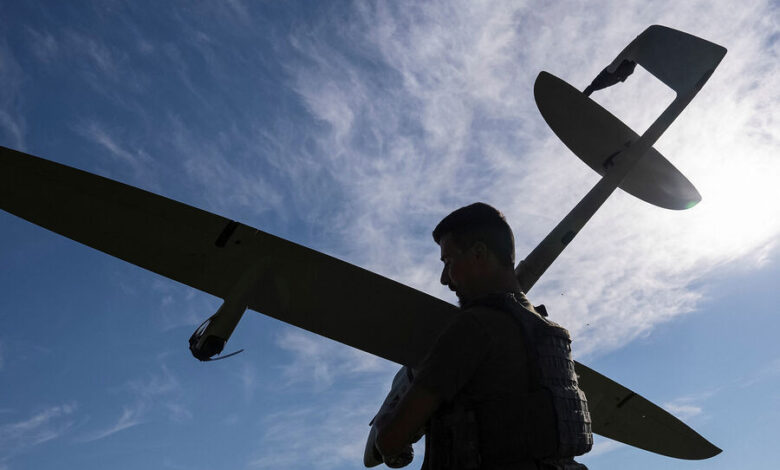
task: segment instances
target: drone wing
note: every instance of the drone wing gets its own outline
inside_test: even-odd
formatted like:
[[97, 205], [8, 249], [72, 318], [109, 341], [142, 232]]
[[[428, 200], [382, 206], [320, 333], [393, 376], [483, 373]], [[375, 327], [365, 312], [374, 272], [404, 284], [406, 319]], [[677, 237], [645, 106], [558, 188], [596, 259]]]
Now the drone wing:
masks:
[[[329, 256], [219, 216], [128, 185], [0, 146], [0, 208], [59, 234], [151, 271], [221, 298], [226, 298], [249, 268], [257, 271], [256, 286], [247, 299], [249, 308], [291, 324], [401, 364], [414, 365], [421, 359], [447, 320], [457, 310], [454, 306], [414, 289]], [[590, 401], [594, 432], [646, 450], [684, 459], [701, 459], [717, 454], [719, 450], [673, 416], [618, 384], [584, 366], [577, 364], [582, 386]]]
[[[0, 208], [54, 232], [148, 270], [221, 298], [228, 298], [233, 288], [250, 268], [259, 274], [245, 304], [253, 310], [396, 362], [411, 365], [425, 353], [437, 331], [455, 307], [431, 296], [335, 258], [228, 219], [128, 185], [0, 146]], [[397, 332], [390, 324], [406, 326]], [[420, 317], [429, 317], [431, 321], [419, 323]]]
[[582, 364], [576, 362], [576, 369], [580, 388], [585, 391], [592, 420], [593, 431], [603, 436], [652, 452], [671, 457], [690, 460], [706, 459], [721, 453], [721, 450], [671, 414], [627, 388]]

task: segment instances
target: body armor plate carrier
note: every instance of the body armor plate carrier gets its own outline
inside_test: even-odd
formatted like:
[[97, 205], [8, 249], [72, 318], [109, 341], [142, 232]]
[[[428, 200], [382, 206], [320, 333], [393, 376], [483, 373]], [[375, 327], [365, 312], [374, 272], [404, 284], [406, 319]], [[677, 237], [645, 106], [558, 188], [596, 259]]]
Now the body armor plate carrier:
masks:
[[[554, 442], [535, 442], [529, 449], [533, 458], [541, 460], [554, 460], [581, 455], [591, 450], [593, 443], [590, 416], [585, 395], [579, 388], [573, 360], [571, 354], [571, 339], [567, 330], [546, 318], [546, 311], [543, 306], [533, 308], [524, 297], [509, 293], [487, 297], [476, 303], [509, 313], [519, 326], [524, 338], [531, 368], [531, 396], [528, 402], [529, 406], [539, 406], [541, 400], [551, 404], [555, 414], [555, 432], [534, 433], [540, 436], [549, 436], [543, 440]], [[544, 423], [528, 423], [532, 426], [546, 427]]]
[[[536, 461], [540, 468], [563, 469], [581, 469], [586, 467], [573, 461], [572, 457], [584, 454], [592, 448], [593, 441], [590, 416], [585, 395], [579, 388], [570, 346], [571, 340], [568, 330], [545, 318], [546, 312], [543, 306], [534, 308], [523, 296], [510, 293], [480, 298], [469, 306], [483, 306], [510, 314], [522, 333], [529, 361], [530, 390], [518, 393], [517, 399], [522, 409], [522, 436], [493, 436], [502, 440], [514, 440], [520, 448], [524, 448], [528, 459]], [[473, 434], [478, 429], [470, 404], [461, 402], [456, 396], [454, 402], [440, 409], [430, 422], [430, 432], [434, 442], [426, 451], [426, 470], [451, 469], [468, 470], [481, 468], [479, 451], [475, 446], [478, 438]]]

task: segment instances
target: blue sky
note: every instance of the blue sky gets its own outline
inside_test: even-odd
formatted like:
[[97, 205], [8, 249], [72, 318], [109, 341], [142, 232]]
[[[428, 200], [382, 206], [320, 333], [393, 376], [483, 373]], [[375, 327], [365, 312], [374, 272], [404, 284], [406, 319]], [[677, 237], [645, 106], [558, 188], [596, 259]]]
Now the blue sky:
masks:
[[[780, 411], [780, 349], [777, 345], [780, 264], [777, 241], [780, 230], [778, 136], [778, 6], [771, 1], [721, 2], [393, 2], [0, 2], [0, 144], [122, 181], [245, 223], [328, 253], [453, 302], [451, 293], [438, 284], [439, 260], [429, 230], [450, 210], [480, 199], [503, 209], [515, 230], [520, 260], [598, 179], [549, 132], [532, 99], [533, 79], [544, 69], [582, 88], [649, 24], [667, 24], [726, 46], [730, 51], [705, 88], [655, 146], [699, 188], [704, 200], [690, 211], [667, 212], [617, 191], [530, 294], [573, 332], [576, 358], [670, 410], [725, 450], [722, 455], [700, 463], [669, 459], [601, 439], [584, 461], [593, 468], [720, 469], [770, 465]], [[0, 470], [67, 468], [326, 468], [360, 468], [367, 425], [382, 400], [397, 366], [254, 313], [246, 315], [225, 350], [247, 349], [227, 361], [201, 365], [189, 355], [187, 340], [196, 326], [219, 307], [219, 300], [77, 244], [2, 212], [0, 225]], [[640, 132], [672, 99], [671, 91], [639, 69], [626, 83], [593, 96]]]

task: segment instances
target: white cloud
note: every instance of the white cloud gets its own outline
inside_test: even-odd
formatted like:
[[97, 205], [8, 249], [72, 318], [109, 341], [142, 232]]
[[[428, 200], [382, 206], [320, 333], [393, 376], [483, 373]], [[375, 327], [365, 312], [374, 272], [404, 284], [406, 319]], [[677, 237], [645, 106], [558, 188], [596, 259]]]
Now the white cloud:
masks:
[[371, 375], [384, 376], [396, 370], [398, 366], [372, 355], [341, 344], [314, 334], [290, 327], [285, 327], [277, 338], [277, 345], [284, 350], [292, 353], [292, 360], [283, 367], [283, 374], [287, 380], [287, 385], [299, 383], [312, 383], [316, 390], [323, 390], [331, 387], [339, 379], [354, 379]]
[[282, 197], [277, 187], [270, 183], [263, 170], [261, 161], [257, 159], [257, 149], [247, 144], [247, 137], [241, 135], [236, 128], [225, 129], [215, 137], [211, 135], [203, 136], [189, 129], [185, 122], [177, 117], [171, 117], [166, 124], [166, 140], [171, 150], [181, 157], [181, 165], [191, 181], [199, 187], [199, 194], [204, 195], [207, 207], [223, 215], [227, 212], [247, 211], [252, 214], [261, 214], [270, 210], [281, 212]]
[[[519, 256], [532, 249], [598, 179], [559, 142], [539, 116], [532, 98], [533, 81], [539, 70], [548, 70], [582, 88], [631, 40], [651, 23], [665, 23], [726, 45], [731, 51], [713, 79], [656, 146], [699, 187], [705, 201], [693, 210], [681, 213], [655, 208], [617, 192], [533, 291], [534, 300], [546, 302], [553, 316], [573, 330], [578, 356], [605, 353], [651, 332], [654, 326], [694, 310], [708, 292], [692, 286], [696, 280], [736, 260], [766, 260], [780, 222], [766, 219], [765, 212], [746, 210], [751, 200], [778, 201], [771, 175], [778, 174], [776, 121], [777, 95], [770, 85], [778, 61], [763, 61], [759, 68], [751, 66], [757, 54], [775, 54], [762, 48], [774, 29], [767, 23], [752, 24], [768, 7], [767, 2], [753, 1], [736, 15], [727, 6], [715, 6], [706, 25], [686, 4], [637, 2], [600, 4], [489, 2], [411, 2], [360, 6], [345, 19], [323, 15], [321, 24], [293, 32], [289, 39], [294, 51], [286, 65], [302, 103], [319, 125], [296, 128], [296, 139], [315, 143], [300, 152], [284, 134], [261, 129], [254, 137], [269, 152], [263, 157], [292, 184], [293, 202], [321, 239], [334, 233], [340, 242], [328, 247], [343, 258], [441, 297], [451, 295], [438, 285], [438, 254], [429, 234], [436, 222], [453, 208], [481, 199], [504, 210], [516, 231]], [[305, 408], [283, 410], [266, 417], [261, 449], [249, 465], [266, 469], [314, 461], [328, 468], [359, 460], [369, 420], [396, 366], [374, 363], [370, 356], [290, 327], [277, 338], [277, 345], [293, 355], [282, 371], [288, 386], [314, 390]], [[641, 132], [671, 95], [640, 70], [622, 87], [599, 93], [598, 99]], [[686, 397], [665, 403], [666, 408], [687, 419], [705, 413], [698, 399]], [[617, 450], [624, 444], [599, 439], [590, 457]], [[350, 378], [350, 391], [334, 397], [335, 383]], [[724, 218], [740, 221], [724, 230]], [[636, 95], [644, 95], [641, 101], [625, 102]], [[741, 180], [738, 190], [726, 183]]]
[[30, 39], [28, 45], [37, 59], [44, 63], [48, 63], [56, 57], [59, 51], [59, 46], [57, 41], [53, 34], [48, 31], [39, 31], [29, 26], [25, 28]]
[[[699, 12], [676, 2], [605, 2], [599, 6], [574, 4], [446, 2], [408, 3], [361, 7], [335, 35], [348, 49], [332, 47], [333, 32], [324, 27], [290, 39], [305, 60], [291, 62], [295, 88], [310, 112], [329, 126], [315, 135], [321, 161], [349, 202], [328, 224], [340, 227], [345, 244], [336, 251], [351, 261], [440, 296], [450, 295], [439, 286], [435, 248], [426, 234], [449, 210], [480, 199], [502, 208], [515, 228], [521, 259], [596, 182], [596, 175], [570, 155], [539, 117], [531, 98], [534, 75], [544, 68], [583, 88], [625, 45], [651, 23], [665, 23], [726, 45], [731, 51], [706, 87], [661, 139], [657, 147], [696, 184], [705, 200], [691, 211], [675, 212], [656, 208], [617, 192], [532, 292], [533, 300], [546, 302], [551, 314], [574, 332], [579, 356], [608, 352], [652, 331], [654, 326], [695, 310], [707, 292], [692, 285], [699, 279], [738, 260], [753, 267], [766, 260], [780, 228], [780, 219], [765, 216], [780, 198], [773, 176], [779, 174], [777, 122], [777, 90], [770, 85], [778, 71], [777, 44], [770, 42], [775, 29], [767, 17], [768, 2], [753, 1], [735, 14], [726, 4], [710, 7], [705, 24]], [[659, 110], [653, 104], [670, 96], [660, 85], [646, 86], [650, 76], [640, 71], [619, 88], [596, 93], [608, 106], [620, 108], [626, 121], [646, 126]], [[372, 57], [372, 67], [367, 69], [363, 57]]]
[[102, 439], [132, 427], [164, 417], [171, 421], [178, 422], [191, 419], [192, 415], [187, 405], [183, 390], [178, 380], [168, 368], [163, 365], [159, 373], [149, 374], [143, 378], [135, 379], [129, 382], [119, 390], [120, 393], [129, 395], [132, 400], [122, 405], [118, 418], [110, 424], [86, 433], [78, 439], [82, 442], [90, 442]]
[[[448, 211], [475, 200], [485, 200], [504, 210], [515, 228], [520, 257], [537, 243], [597, 179], [553, 137], [535, 109], [531, 91], [537, 71], [547, 69], [581, 88], [649, 23], [665, 23], [726, 45], [731, 51], [708, 85], [657, 145], [695, 183], [705, 197], [699, 207], [683, 213], [666, 212], [616, 193], [534, 290], [533, 299], [547, 303], [552, 315], [573, 330], [579, 355], [604, 353], [650, 332], [655, 325], [696, 309], [708, 292], [692, 286], [696, 280], [730, 263], [756, 266], [767, 262], [780, 229], [780, 219], [765, 216], [777, 207], [778, 141], [777, 43], [770, 2], [750, 1], [736, 9], [724, 2], [708, 6], [706, 16], [686, 2], [520, 2], [433, 1], [359, 4], [345, 21], [323, 9], [321, 24], [294, 31], [288, 39], [293, 50], [287, 65], [292, 87], [316, 123], [277, 129], [254, 122], [224, 125], [207, 134], [175, 115], [154, 122], [188, 180], [194, 181], [208, 208], [217, 212], [283, 213], [293, 207], [325, 246], [344, 258], [439, 296], [452, 298], [438, 283], [438, 255], [428, 232]], [[253, 462], [262, 468], [304, 455], [333, 467], [361, 453], [366, 419], [395, 367], [374, 357], [294, 329], [284, 329], [276, 343], [293, 357], [283, 370], [287, 382], [326, 392], [344, 378], [372, 384], [360, 396], [348, 394], [318, 408], [282, 412], [269, 418], [264, 442], [280, 447], [276, 462], [262, 455]], [[97, 90], [131, 109], [113, 87], [119, 80], [137, 92], [149, 81], [128, 69], [123, 53], [81, 33], [29, 31], [33, 52], [43, 62], [76, 57], [75, 70]], [[144, 422], [157, 402], [170, 419], [189, 419], [189, 410], [177, 400], [181, 386], [166, 369], [160, 374], [127, 385], [131, 398], [92, 439], [99, 439]], [[130, 167], [147, 185], [154, 181], [150, 145], [100, 121], [86, 120], [76, 129], [116, 162]], [[0, 43], [0, 129], [21, 147], [26, 127], [15, 109], [22, 72], [7, 46]], [[642, 78], [640, 71], [624, 85], [598, 95], [599, 100], [639, 128], [657, 113], [644, 107], [664, 97], [662, 89], [638, 91]], [[173, 44], [152, 45], [138, 36], [141, 52], [162, 54], [181, 85], [202, 103], [211, 103], [180, 48]], [[213, 39], [200, 30], [187, 33], [214, 77], [222, 66]], [[160, 321], [169, 326], [209, 316], [199, 296], [185, 312]], [[247, 366], [238, 375], [248, 401], [256, 388], [255, 371]], [[703, 410], [696, 402], [675, 400], [666, 407], [691, 417]], [[179, 307], [183, 291], [159, 289], [163, 310], [171, 297]], [[41, 415], [40, 429], [71, 414], [62, 410]], [[229, 14], [242, 19], [252, 12], [242, 1], [232, 1]], [[264, 164], [283, 177], [276, 185]], [[617, 445], [606, 440], [598, 448], [604, 453]], [[633, 94], [644, 94], [642, 102], [626, 102]]]
[[[771, 175], [778, 174], [776, 121], [777, 95], [770, 85], [777, 71], [777, 61], [763, 61], [758, 69], [750, 65], [774, 30], [768, 24], [749, 24], [769, 6], [756, 0], [735, 16], [729, 7], [715, 7], [708, 25], [698, 21], [701, 15], [678, 3], [606, 2], [602, 5], [493, 2], [488, 6], [475, 2], [438, 2], [362, 5], [345, 22], [323, 17], [323, 24], [338, 24], [339, 34], [325, 27], [308, 29], [289, 39], [302, 59], [290, 59], [293, 86], [309, 112], [326, 126], [308, 131], [318, 146], [310, 154], [296, 155], [274, 164], [291, 175], [290, 181], [308, 181], [324, 174], [344, 197], [338, 213], [309, 217], [316, 230], [335, 230], [344, 242], [334, 249], [342, 257], [438, 296], [450, 296], [438, 283], [438, 255], [428, 233], [438, 220], [453, 209], [478, 199], [503, 209], [516, 230], [519, 257], [531, 249], [596, 182], [596, 177], [564, 148], [540, 118], [532, 100], [533, 79], [544, 68], [583, 88], [625, 45], [651, 23], [665, 23], [726, 45], [731, 51], [714, 77], [658, 144], [658, 148], [693, 181], [704, 195], [704, 202], [691, 211], [679, 213], [651, 207], [618, 191], [533, 291], [534, 300], [546, 302], [553, 316], [573, 330], [579, 357], [614, 350], [653, 330], [653, 326], [694, 310], [708, 292], [692, 286], [696, 280], [736, 260], [766, 260], [773, 239], [780, 231], [780, 221], [766, 220], [765, 210], [748, 210], [751, 201], [779, 201]], [[283, 370], [289, 384], [311, 384], [317, 393], [327, 393], [340, 378], [351, 378], [351, 395], [268, 416], [263, 446], [275, 452], [262, 452], [250, 465], [261, 468], [289, 466], [297, 462], [317, 462], [328, 467], [359, 460], [367, 428], [361, 421], [372, 415], [386, 389], [381, 386], [362, 387], [350, 370], [359, 369], [363, 356], [347, 357], [350, 349], [290, 328], [276, 342], [294, 356]], [[671, 95], [640, 70], [616, 93], [602, 92], [598, 98], [641, 132]], [[703, 414], [702, 398], [682, 397], [663, 406], [686, 420]], [[325, 212], [317, 203], [322, 194], [305, 185], [295, 198], [308, 203], [309, 213]], [[625, 446], [600, 437], [589, 457], [602, 455]], [[285, 141], [270, 137], [283, 156]], [[646, 95], [640, 103], [624, 101], [632, 95]], [[334, 36], [348, 49], [332, 47]], [[724, 219], [740, 222], [724, 230]], [[739, 189], [728, 186], [739, 179]]]
[[241, 369], [240, 369], [238, 378], [243, 388], [244, 400], [248, 403], [252, 402], [258, 385], [258, 381], [257, 370], [248, 363], [243, 363]]
[[740, 388], [745, 388], [753, 386], [760, 383], [780, 376], [780, 356], [769, 361], [753, 373], [745, 377], [738, 379], [737, 383]]
[[[156, 278], [149, 283], [139, 279], [141, 290], [147, 294], [154, 293], [159, 297], [159, 311], [155, 314], [154, 318], [162, 331], [166, 331], [183, 326], [192, 326], [193, 329], [218, 310], [219, 302], [211, 296], [170, 280], [161, 278]], [[135, 287], [133, 286], [131, 294], [135, 294]]]
[[17, 149], [24, 149], [24, 130], [21, 119], [12, 117], [9, 113], [3, 110], [0, 110], [0, 129], [4, 129], [10, 136], [12, 142], [11, 146]]
[[170, 395], [182, 391], [182, 387], [177, 379], [168, 368], [163, 365], [159, 374], [151, 374], [143, 379], [138, 379], [131, 381], [127, 384], [127, 389], [134, 393], [138, 396], [147, 400], [151, 401], [161, 396]]
[[144, 417], [148, 410], [148, 406], [143, 403], [136, 403], [136, 404], [125, 406], [116, 422], [107, 427], [88, 434], [80, 438], [79, 441], [84, 442], [91, 442], [105, 438], [123, 430], [133, 427], [144, 422]]
[[228, 0], [226, 3], [230, 9], [235, 15], [237, 20], [244, 22], [249, 21], [249, 11], [248, 7], [244, 1], [240, 0]]
[[663, 408], [664, 408], [678, 418], [685, 421], [691, 418], [702, 414], [704, 410], [700, 407], [695, 405], [687, 404], [683, 404], [671, 402], [663, 403]]
[[263, 434], [257, 451], [248, 463], [250, 468], [288, 468], [307, 467], [313, 462], [324, 468], [342, 468], [361, 461], [365, 442], [369, 429], [368, 424], [380, 406], [398, 366], [376, 357], [309, 333], [288, 327], [279, 334], [276, 345], [293, 355], [283, 369], [283, 376], [288, 380], [280, 388], [281, 393], [289, 392], [302, 393], [306, 396], [293, 407], [283, 408], [265, 416], [262, 424]]
[[20, 91], [24, 78], [24, 73], [12, 50], [4, 40], [0, 39], [0, 82], [4, 84], [0, 91], [0, 136], [7, 140], [6, 145], [22, 150], [25, 146], [25, 120], [19, 111], [20, 103]]
[[76, 403], [67, 403], [42, 409], [31, 416], [23, 420], [0, 425], [0, 459], [6, 458], [11, 455], [26, 451], [31, 448], [41, 444], [61, 437], [69, 432], [74, 424], [74, 414], [77, 408]]
[[159, 186], [155, 183], [157, 178], [153, 167], [154, 163], [153, 159], [139, 146], [125, 143], [116, 135], [111, 132], [102, 124], [93, 120], [89, 120], [79, 124], [75, 129], [81, 135], [107, 152], [108, 156], [132, 169], [137, 180], [143, 180], [144, 186], [153, 188], [159, 191]]
[[691, 394], [676, 398], [662, 404], [662, 407], [678, 418], [684, 421], [688, 421], [692, 418], [706, 415], [702, 402], [705, 402], [721, 390], [708, 390], [699, 393]]
[[595, 436], [594, 443], [592, 450], [585, 455], [576, 460], [581, 460], [585, 463], [590, 459], [627, 447], [626, 444], [599, 436]]
[[319, 468], [341, 468], [362, 461], [363, 450], [369, 429], [368, 423], [378, 408], [379, 403], [374, 403], [376, 396], [356, 388], [339, 394], [329, 394], [326, 399], [314, 399], [309, 401], [306, 407], [282, 411], [266, 416], [263, 423], [262, 450], [247, 465], [252, 468], [304, 468], [310, 466], [314, 461]]

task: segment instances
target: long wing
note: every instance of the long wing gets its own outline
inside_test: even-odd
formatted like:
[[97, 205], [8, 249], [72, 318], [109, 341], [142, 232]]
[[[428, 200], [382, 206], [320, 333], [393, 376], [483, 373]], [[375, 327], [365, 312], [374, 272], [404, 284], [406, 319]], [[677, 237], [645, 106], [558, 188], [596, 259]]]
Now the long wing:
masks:
[[258, 288], [249, 299], [249, 308], [294, 325], [399, 363], [413, 365], [426, 351], [438, 330], [456, 307], [431, 296], [340, 260], [225, 218], [131, 186], [0, 146], [0, 208], [61, 235], [151, 271], [224, 299], [249, 267], [259, 267], [260, 281]]
[[[337, 259], [219, 216], [115, 181], [0, 146], [0, 208], [59, 234], [169, 278], [224, 299], [248, 268], [259, 268], [260, 285], [250, 298], [249, 307], [261, 313], [401, 364], [414, 366], [423, 356], [446, 321], [457, 310], [454, 306], [421, 292]], [[618, 384], [577, 363], [583, 389], [591, 402], [594, 432], [654, 452], [685, 459], [701, 459], [717, 454], [719, 450], [673, 416]]]
[[707, 459], [719, 454], [721, 450], [669, 413], [638, 394], [582, 364], [576, 362], [576, 370], [578, 375], [580, 388], [586, 393], [594, 431], [603, 436], [652, 452], [672, 457], [693, 460]]

